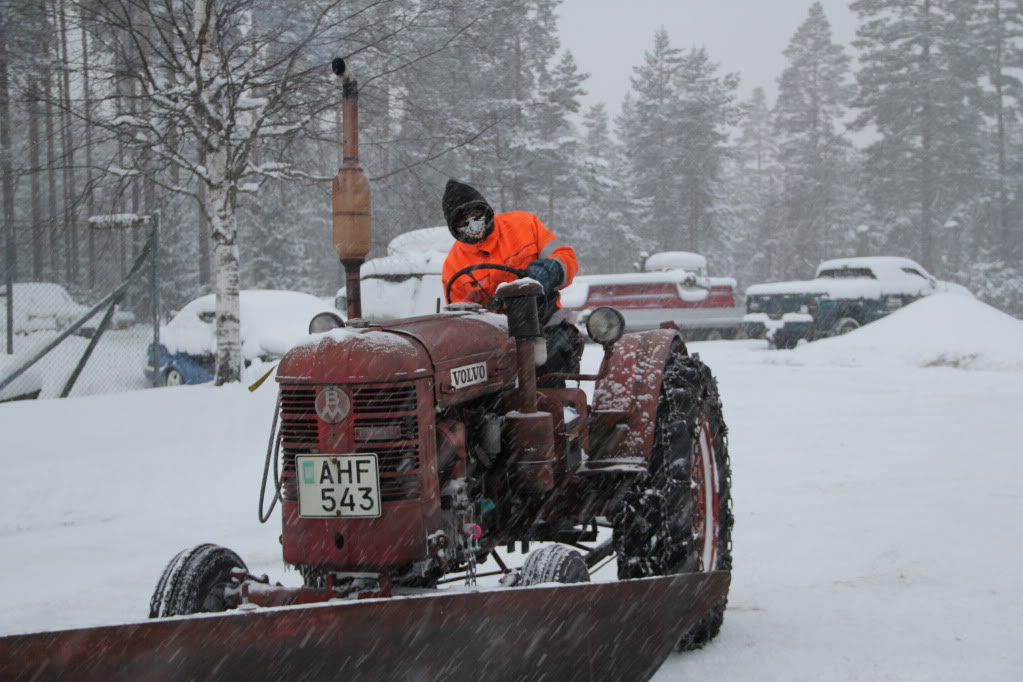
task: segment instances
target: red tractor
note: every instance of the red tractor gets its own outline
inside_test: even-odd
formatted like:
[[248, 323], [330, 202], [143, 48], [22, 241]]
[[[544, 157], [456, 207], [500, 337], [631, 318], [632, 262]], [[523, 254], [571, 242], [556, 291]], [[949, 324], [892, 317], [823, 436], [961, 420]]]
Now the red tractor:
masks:
[[[289, 352], [278, 365], [279, 400], [271, 442], [277, 499], [281, 501], [283, 559], [304, 577], [304, 588], [275, 587], [246, 573], [244, 563], [232, 551], [207, 544], [180, 554], [168, 566], [152, 599], [152, 618], [234, 608], [245, 602], [269, 606], [391, 594], [435, 585], [456, 573], [474, 577], [476, 564], [491, 556], [509, 575], [506, 584], [589, 581], [589, 569], [614, 551], [620, 579], [729, 570], [732, 517], [726, 430], [714, 377], [697, 356], [691, 355], [675, 326], [623, 335], [623, 316], [609, 306], [592, 311], [587, 322], [588, 335], [605, 350], [597, 375], [536, 375], [546, 358], [536, 305], [543, 288], [526, 278], [499, 287], [492, 311], [475, 304], [455, 304], [438, 314], [372, 324], [361, 319], [358, 269], [369, 248], [369, 190], [358, 164], [355, 81], [345, 77], [345, 163], [334, 185], [335, 243], [347, 271], [349, 323], [326, 313], [311, 323], [312, 341]], [[678, 634], [682, 646], [698, 646], [718, 633], [727, 600], [723, 594], [693, 628]], [[531, 553], [520, 571], [508, 571], [497, 550], [531, 542], [551, 543]], [[567, 548], [596, 540], [600, 526], [612, 527], [612, 539], [581, 552]], [[582, 389], [564, 384], [594, 381], [592, 405]], [[476, 270], [503, 266], [475, 265], [456, 274], [456, 278]]]
[[[697, 647], [717, 634], [724, 614], [731, 558], [732, 519], [726, 430], [715, 380], [674, 326], [623, 335], [623, 316], [610, 307], [595, 309], [587, 320], [588, 335], [605, 350], [597, 374], [535, 374], [546, 355], [536, 307], [541, 285], [525, 276], [498, 288], [494, 310], [458, 303], [435, 315], [378, 323], [361, 321], [358, 269], [369, 248], [369, 191], [358, 163], [355, 81], [345, 74], [345, 162], [334, 184], [335, 244], [347, 272], [349, 323], [329, 314], [313, 320], [311, 341], [290, 351], [276, 368], [279, 393], [264, 473], [281, 505], [283, 560], [302, 574], [302, 587], [285, 587], [249, 573], [242, 559], [226, 548], [206, 543], [181, 552], [168, 564], [151, 599], [150, 623], [77, 640], [84, 666], [104, 659], [141, 674], [155, 659], [181, 677], [230, 668], [239, 679], [249, 674], [280, 676], [295, 669], [321, 680], [360, 672], [362, 678], [426, 679], [479, 673], [502, 652], [510, 654], [489, 677], [529, 677], [537, 665], [560, 679], [639, 679], [653, 674], [672, 646]], [[476, 592], [428, 590], [442, 597], [385, 599], [422, 593], [455, 575], [474, 585], [477, 564], [493, 557], [508, 587]], [[588, 583], [591, 569], [616, 553], [619, 582], [520, 589], [546, 583]], [[508, 569], [499, 552], [542, 542], [518, 570]], [[68, 639], [10, 642], [23, 656], [36, 645], [44, 658]], [[164, 617], [227, 611], [223, 616], [162, 621]], [[593, 381], [592, 402], [578, 385]], [[610, 537], [598, 543], [602, 527], [611, 528]], [[324, 607], [266, 608], [324, 603]]]

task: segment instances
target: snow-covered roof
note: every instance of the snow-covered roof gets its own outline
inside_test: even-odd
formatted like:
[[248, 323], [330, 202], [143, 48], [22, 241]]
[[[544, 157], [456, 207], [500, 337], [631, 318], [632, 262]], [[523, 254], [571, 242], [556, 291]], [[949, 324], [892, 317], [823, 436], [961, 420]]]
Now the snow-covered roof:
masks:
[[[782, 294], [816, 294], [827, 295], [833, 298], [877, 298], [884, 295], [898, 295], [921, 296], [930, 294], [942, 288], [933, 284], [933, 279], [922, 266], [910, 259], [899, 257], [850, 257], [824, 261], [818, 266], [815, 280], [768, 283], [753, 285], [746, 290], [747, 296]], [[868, 271], [874, 276], [835, 276], [829, 273], [837, 270]]]
[[682, 269], [700, 275], [706, 274], [706, 257], [696, 253], [683, 251], [669, 251], [651, 254], [646, 260], [643, 267], [646, 272]]
[[428, 274], [440, 275], [447, 252], [430, 250], [420, 252], [396, 254], [373, 259], [364, 263], [360, 270], [361, 278], [408, 276], [416, 276]]
[[[302, 292], [271, 290], [242, 290], [240, 294], [242, 354], [245, 359], [255, 359], [263, 355], [281, 356], [308, 334], [308, 324], [312, 317], [321, 312], [338, 312], [316, 297]], [[212, 314], [215, 310], [215, 296], [211, 294], [196, 299], [184, 306], [161, 331], [161, 342], [169, 351], [200, 355], [214, 352], [216, 347]]]
[[827, 270], [869, 268], [875, 274], [878, 279], [901, 279], [918, 276], [905, 272], [904, 268], [918, 271], [925, 277], [929, 277], [929, 273], [920, 265], [909, 258], [885, 256], [877, 256], [875, 257], [854, 257], [833, 259], [822, 262], [818, 267], [815, 276], [819, 277], [821, 272]]
[[387, 256], [404, 255], [413, 255], [425, 251], [438, 251], [447, 254], [455, 240], [446, 226], [416, 229], [399, 235], [392, 239], [388, 245], [387, 250]]
[[705, 289], [712, 286], [726, 286], [734, 289], [737, 285], [736, 279], [727, 277], [712, 277], [696, 276], [691, 272], [679, 269], [653, 272], [586, 275], [576, 276], [570, 286], [561, 290], [561, 303], [566, 308], [580, 308], [585, 306], [591, 286], [608, 286], [634, 284], [671, 283], [681, 285], [691, 278], [695, 279], [694, 286], [704, 292], [699, 298], [685, 300], [700, 300], [706, 296]]
[[[435, 313], [437, 309], [437, 299], [443, 300], [444, 294], [439, 271], [438, 274], [427, 274], [420, 276], [413, 276], [398, 282], [372, 277], [361, 281], [362, 313], [365, 318], [380, 320], [391, 320]], [[338, 292], [339, 299], [346, 297], [346, 288], [341, 288]]]
[[870, 279], [841, 279], [823, 278], [813, 280], [778, 282], [753, 285], [747, 288], [746, 296], [766, 295], [807, 294], [827, 295], [833, 298], [858, 298], [865, 297], [876, 298], [882, 295], [882, 288], [878, 281]]

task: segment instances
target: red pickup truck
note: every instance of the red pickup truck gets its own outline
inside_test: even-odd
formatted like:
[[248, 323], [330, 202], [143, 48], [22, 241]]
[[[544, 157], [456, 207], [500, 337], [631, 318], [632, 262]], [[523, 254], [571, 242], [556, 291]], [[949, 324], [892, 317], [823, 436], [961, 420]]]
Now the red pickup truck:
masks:
[[744, 310], [737, 305], [735, 297], [736, 280], [730, 277], [706, 277], [706, 261], [703, 256], [687, 252], [665, 252], [651, 255], [644, 264], [644, 272], [617, 274], [577, 275], [571, 286], [562, 290], [561, 303], [565, 308], [576, 312], [581, 322], [588, 311], [602, 305], [612, 305], [623, 313], [628, 331], [656, 328], [664, 321], [675, 321], [690, 340], [720, 339], [735, 339], [742, 331]]

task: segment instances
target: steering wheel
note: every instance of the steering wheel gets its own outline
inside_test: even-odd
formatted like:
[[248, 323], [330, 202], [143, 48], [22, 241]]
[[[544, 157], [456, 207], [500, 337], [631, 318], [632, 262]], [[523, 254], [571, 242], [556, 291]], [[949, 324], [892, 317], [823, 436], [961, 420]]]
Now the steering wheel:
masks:
[[447, 301], [451, 301], [451, 290], [454, 283], [459, 277], [470, 274], [478, 270], [486, 269], [499, 270], [511, 273], [522, 279], [528, 275], [527, 271], [499, 264], [475, 264], [461, 269], [454, 274], [448, 282], [445, 293]]

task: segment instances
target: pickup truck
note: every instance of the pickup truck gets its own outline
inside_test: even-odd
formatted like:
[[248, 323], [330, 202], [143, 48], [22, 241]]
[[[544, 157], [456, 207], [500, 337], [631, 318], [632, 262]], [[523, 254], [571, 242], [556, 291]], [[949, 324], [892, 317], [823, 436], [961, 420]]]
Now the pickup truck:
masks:
[[938, 281], [914, 260], [898, 257], [856, 257], [828, 260], [819, 265], [813, 280], [759, 284], [748, 287], [746, 293], [745, 333], [751, 338], [765, 338], [775, 347], [781, 349], [794, 348], [801, 338], [810, 341], [831, 336], [841, 335], [880, 318], [913, 301], [939, 291], [969, 292], [959, 285]]
[[561, 306], [577, 313], [577, 321], [583, 322], [588, 311], [603, 305], [613, 306], [623, 314], [627, 330], [636, 331], [656, 328], [665, 322], [675, 322], [682, 330], [688, 340], [734, 339], [742, 332], [743, 314], [735, 299], [736, 280], [729, 277], [707, 277], [704, 256], [687, 252], [664, 252], [651, 255], [644, 264], [644, 272], [615, 274], [577, 275], [572, 284], [561, 291]]

